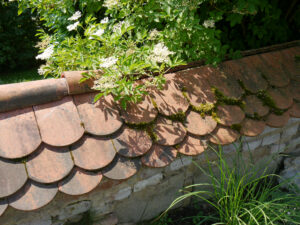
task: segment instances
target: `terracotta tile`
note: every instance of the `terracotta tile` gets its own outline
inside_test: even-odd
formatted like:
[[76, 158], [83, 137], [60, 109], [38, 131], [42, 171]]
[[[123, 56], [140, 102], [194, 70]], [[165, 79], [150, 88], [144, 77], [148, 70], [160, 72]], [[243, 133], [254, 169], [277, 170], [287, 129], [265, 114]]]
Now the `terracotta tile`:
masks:
[[269, 107], [263, 104], [263, 102], [254, 95], [249, 95], [244, 98], [245, 103], [245, 107], [244, 110], [247, 115], [253, 116], [256, 114], [259, 116], [263, 117], [263, 116], [267, 115], [269, 111]]
[[207, 141], [206, 137], [194, 137], [188, 136], [180, 145], [180, 147], [176, 150], [181, 153], [185, 155], [193, 156], [201, 154], [207, 147]]
[[34, 109], [40, 131], [43, 141], [48, 144], [54, 146], [66, 146], [71, 144], [78, 140], [83, 134], [84, 130], [76, 108], [73, 102], [71, 97], [66, 97], [59, 101], [54, 102], [36, 106], [34, 106]]
[[205, 77], [209, 77], [207, 79], [210, 84], [210, 85], [215, 87], [226, 96], [231, 98], [240, 99], [244, 92], [243, 90], [238, 83], [237, 79], [232, 75], [230, 74], [226, 74], [220, 69], [222, 68], [215, 68], [211, 66], [206, 66], [204, 67], [203, 68], [203, 74], [205, 74]]
[[159, 118], [155, 127], [154, 130], [153, 130], [157, 137], [157, 143], [163, 145], [170, 146], [175, 145], [181, 142], [184, 138], [186, 134], [186, 130], [184, 126], [179, 122], [173, 121], [163, 118]]
[[7, 201], [4, 199], [1, 200], [0, 198], [0, 216], [4, 213], [8, 206]]
[[70, 175], [59, 183], [58, 185], [59, 191], [69, 195], [80, 195], [85, 194], [91, 191], [96, 187], [97, 187], [100, 182], [102, 178], [102, 174], [98, 172], [98, 173], [88, 171], [75, 167]]
[[290, 116], [300, 118], [300, 103], [298, 102], [294, 102], [294, 103], [291, 108], [290, 112]]
[[211, 104], [216, 103], [216, 99], [211, 87], [211, 86], [207, 81], [207, 80], [202, 78], [201, 75], [202, 71], [201, 68], [196, 68], [188, 70], [177, 72], [175, 78], [174, 76], [174, 81], [180, 85], [184, 90], [186, 94], [186, 96], [192, 105], [196, 106], [200, 106], [202, 104], [207, 104], [207, 103]]
[[36, 123], [35, 116], [33, 112], [32, 107], [28, 108], [8, 112], [4, 113], [0, 113], [0, 156], [6, 158], [20, 158], [25, 156], [33, 152], [40, 144], [41, 140], [38, 128]]
[[148, 135], [146, 131], [141, 130], [131, 129], [126, 127], [119, 136], [112, 140], [116, 149], [117, 152], [121, 155], [127, 157], [135, 157], [140, 156], [144, 154], [150, 149], [152, 145], [152, 141], [149, 135]]
[[299, 76], [299, 70], [296, 65], [294, 55], [292, 50], [291, 52], [291, 48], [287, 49], [282, 49], [284, 50], [270, 52], [270, 55], [275, 58], [276, 61], [280, 62], [281, 66], [284, 71], [289, 77], [290, 79], [294, 79], [298, 74]]
[[153, 105], [149, 96], [146, 96], [141, 102], [137, 103], [129, 103], [127, 106], [126, 110], [122, 109], [122, 117], [124, 118], [125, 122], [132, 124], [149, 123], [153, 121], [156, 117], [158, 113], [154, 106]]
[[95, 103], [93, 103], [96, 93], [86, 94], [78, 95], [74, 96], [74, 102], [77, 107], [80, 118], [84, 125], [85, 130], [89, 133], [95, 135], [108, 135], [113, 133], [117, 131], [122, 125], [122, 121], [119, 115], [119, 111], [118, 111], [113, 99], [112, 96], [103, 97]]
[[16, 209], [24, 211], [30, 211], [38, 209], [48, 204], [55, 196], [58, 190], [57, 185], [58, 184], [54, 184], [48, 185], [42, 184], [32, 181], [28, 181], [24, 187], [18, 192], [12, 196], [8, 198], [9, 204], [10, 206]]
[[177, 155], [177, 151], [175, 148], [168, 146], [166, 146], [154, 145], [152, 149], [145, 155], [141, 158], [142, 163], [147, 166], [150, 167], [158, 168], [160, 167], [164, 167], [170, 164], [175, 159]]
[[68, 147], [60, 148], [48, 146], [43, 144], [40, 148], [29, 157], [26, 163], [26, 166], [29, 178], [35, 181], [42, 183], [52, 183], [60, 180], [69, 174], [74, 165]]
[[158, 111], [162, 114], [168, 116], [183, 112], [186, 112], [189, 106], [188, 102], [183, 95], [180, 89], [175, 85], [174, 81], [170, 80], [167, 80], [162, 90], [154, 89], [150, 90], [150, 95], [153, 99], [156, 104]]
[[264, 121], [255, 120], [246, 118], [246, 120], [245, 118], [241, 124], [241, 128], [240, 132], [242, 135], [249, 136], [257, 136], [261, 133], [262, 133], [266, 125]]
[[116, 180], [120, 180], [127, 179], [137, 173], [138, 170], [140, 169], [141, 165], [140, 159], [136, 158], [132, 159], [126, 158], [119, 155], [117, 155], [114, 159], [112, 163], [111, 163], [106, 167], [102, 170], [102, 173], [105, 177]]
[[269, 114], [266, 120], [266, 124], [271, 127], [275, 127], [277, 128], [282, 127], [286, 125], [290, 117], [289, 115], [289, 111], [287, 111], [281, 115], [277, 115], [273, 113]]
[[240, 136], [238, 132], [232, 129], [231, 128], [218, 126], [211, 134], [211, 137], [209, 138], [210, 142], [215, 143], [213, 144], [217, 144], [226, 145], [232, 143], [237, 140], [239, 136]]
[[10, 195], [14, 193], [20, 189], [25, 183], [27, 179], [27, 173], [26, 175], [25, 165], [22, 163], [17, 163], [9, 160], [1, 159], [0, 157], [0, 198], [2, 198]]
[[240, 80], [249, 91], [253, 93], [257, 93], [258, 91], [267, 89], [268, 85], [268, 84], [264, 78], [262, 77], [261, 73], [256, 70], [252, 67], [247, 65], [248, 61], [241, 59], [237, 59], [239, 60], [232, 60], [222, 63], [222, 69], [226, 74], [233, 75], [236, 79]]
[[217, 124], [217, 122], [211, 117], [213, 116], [205, 116], [204, 118], [198, 113], [192, 111], [191, 110], [187, 116], [187, 119], [185, 125], [188, 131], [189, 132], [195, 135], [205, 135], [210, 133], [216, 128]]
[[286, 109], [290, 107], [293, 103], [293, 98], [291, 93], [289, 89], [287, 88], [271, 88], [267, 90], [267, 94], [272, 98], [275, 103], [276, 107], [280, 109]]
[[245, 114], [244, 113], [240, 107], [235, 105], [224, 105], [222, 106], [218, 106], [217, 111], [217, 115], [219, 119], [220, 124], [228, 126], [230, 126], [234, 124], [239, 124], [245, 118]]
[[300, 81], [294, 81], [288, 86], [290, 87], [288, 87], [292, 95], [295, 100], [300, 101]]
[[116, 152], [112, 142], [110, 139], [102, 139], [94, 137], [90, 137], [85, 135], [80, 141], [71, 146], [72, 151], [71, 152], [73, 156], [74, 161], [76, 166], [89, 170], [94, 170], [102, 168], [106, 166], [110, 163], [111, 163], [114, 158], [116, 154]]
[[267, 79], [271, 85], [278, 87], [283, 87], [288, 85], [290, 81], [288, 74], [284, 70], [279, 60], [274, 57], [273, 57], [272, 53], [266, 53], [262, 54], [256, 56], [259, 57], [260, 57], [265, 64], [265, 71], [263, 71], [264, 74]]

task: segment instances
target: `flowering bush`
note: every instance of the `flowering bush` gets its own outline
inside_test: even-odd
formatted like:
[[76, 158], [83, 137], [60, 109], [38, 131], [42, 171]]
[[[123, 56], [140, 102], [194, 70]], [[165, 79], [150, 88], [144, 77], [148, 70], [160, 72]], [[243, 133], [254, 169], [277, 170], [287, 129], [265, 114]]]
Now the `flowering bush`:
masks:
[[[126, 102], [131, 101], [137, 102], [146, 92], [149, 86], [160, 86], [164, 83], [163, 74], [170, 68], [191, 61], [203, 59], [208, 63], [217, 64], [228, 50], [228, 45], [222, 45], [220, 35], [221, 31], [215, 27], [216, 23], [225, 18], [230, 21], [240, 20], [241, 16], [255, 14], [261, 5], [261, 1], [235, 0], [230, 3], [224, 0], [120, 0], [18, 0], [20, 13], [27, 8], [31, 8], [37, 12], [44, 24], [39, 31], [41, 51], [36, 58], [40, 60], [46, 60], [46, 64], [40, 66], [39, 73], [45, 76], [51, 75], [57, 77], [64, 71], [79, 70], [102, 71], [101, 75], [91, 72], [85, 74], [85, 79], [95, 78], [94, 89], [101, 91], [97, 98], [110, 93], [126, 107]], [[135, 82], [142, 77], [146, 77], [143, 83]]]

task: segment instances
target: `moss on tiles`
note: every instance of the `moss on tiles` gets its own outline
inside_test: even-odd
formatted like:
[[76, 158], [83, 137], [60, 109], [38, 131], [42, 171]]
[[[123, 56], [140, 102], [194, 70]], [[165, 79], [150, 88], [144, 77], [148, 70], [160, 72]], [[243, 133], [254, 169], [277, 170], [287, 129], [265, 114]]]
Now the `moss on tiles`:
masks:
[[240, 132], [241, 128], [242, 128], [241, 124], [233, 124], [233, 126], [232, 124], [230, 128], [236, 131]]
[[211, 103], [206, 103], [204, 104], [202, 103], [198, 106], [191, 105], [192, 110], [200, 113], [209, 114], [215, 109], [215, 104]]
[[268, 94], [266, 91], [259, 91], [256, 95], [261, 101], [262, 99], [263, 104], [270, 107], [271, 108], [275, 109], [277, 108], [275, 103], [273, 99]]
[[186, 120], [186, 113], [184, 112], [179, 112], [173, 115], [167, 116], [165, 116], [165, 117], [170, 120], [173, 121], [183, 122], [182, 123]]
[[232, 105], [236, 105], [242, 108], [243, 109], [245, 105], [245, 104], [242, 100], [233, 98], [230, 98], [226, 96], [220, 91], [215, 87], [212, 88], [212, 89], [216, 97], [217, 101], [217, 105], [221, 104]]

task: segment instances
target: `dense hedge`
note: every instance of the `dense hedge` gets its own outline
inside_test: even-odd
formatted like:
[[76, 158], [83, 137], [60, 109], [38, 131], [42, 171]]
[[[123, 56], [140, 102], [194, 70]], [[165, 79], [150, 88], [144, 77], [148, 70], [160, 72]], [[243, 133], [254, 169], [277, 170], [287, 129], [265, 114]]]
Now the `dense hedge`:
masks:
[[34, 47], [37, 41], [36, 32], [36, 24], [32, 17], [30, 10], [25, 10], [24, 13], [18, 16], [18, 6], [16, 2], [9, 2], [1, 1], [0, 4], [0, 72], [13, 69], [20, 69], [29, 68], [36, 64], [35, 56], [36, 56], [38, 50]]

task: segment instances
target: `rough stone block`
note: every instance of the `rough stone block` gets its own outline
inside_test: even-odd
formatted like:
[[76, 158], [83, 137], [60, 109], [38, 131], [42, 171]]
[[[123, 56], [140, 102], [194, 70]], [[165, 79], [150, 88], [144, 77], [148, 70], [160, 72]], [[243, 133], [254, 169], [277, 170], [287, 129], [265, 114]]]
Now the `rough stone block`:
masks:
[[243, 144], [243, 151], [252, 151], [257, 148], [262, 144], [262, 139], [251, 138], [253, 139], [250, 139], [249, 137], [247, 142], [246, 140]]
[[270, 145], [275, 143], [279, 141], [280, 139], [280, 133], [273, 133], [275, 134], [271, 134], [269, 135], [264, 137], [262, 142], [262, 146]]
[[181, 157], [177, 159], [170, 164], [170, 169], [171, 171], [175, 171], [181, 169], [181, 168], [191, 164], [192, 162], [192, 157]]
[[284, 140], [292, 137], [296, 134], [298, 130], [299, 124], [296, 124], [292, 126], [287, 128], [288, 129], [283, 130], [282, 137], [280, 137]]
[[282, 143], [280, 144], [276, 144], [271, 146], [271, 150], [270, 152], [271, 154], [275, 154], [279, 153], [284, 152], [286, 145]]
[[58, 217], [59, 220], [64, 220], [72, 217], [83, 213], [87, 211], [91, 208], [91, 201], [87, 200], [86, 201], [82, 201], [74, 203], [69, 204], [68, 206], [63, 209]]
[[119, 190], [117, 194], [115, 195], [114, 199], [117, 200], [122, 200], [129, 197], [130, 196], [132, 192], [132, 188], [130, 187], [126, 187], [126, 188]]
[[149, 186], [158, 184], [163, 178], [163, 174], [162, 173], [158, 173], [160, 174], [157, 174], [145, 180], [140, 181], [136, 184], [134, 186], [134, 192], [137, 192], [142, 190]]

